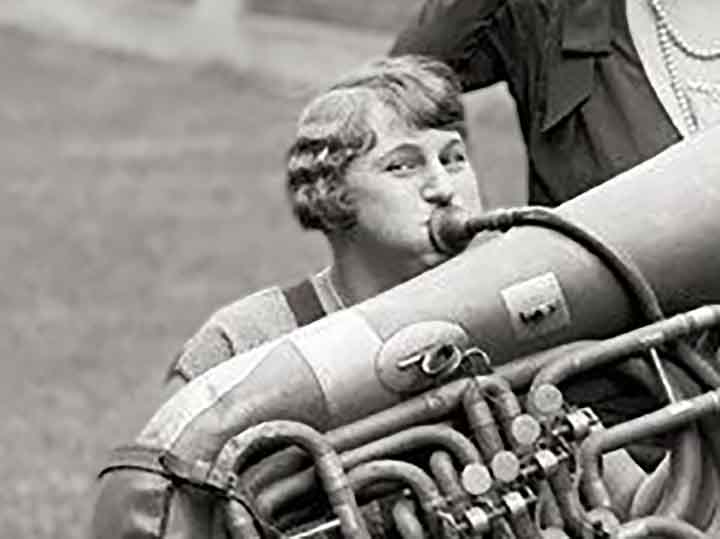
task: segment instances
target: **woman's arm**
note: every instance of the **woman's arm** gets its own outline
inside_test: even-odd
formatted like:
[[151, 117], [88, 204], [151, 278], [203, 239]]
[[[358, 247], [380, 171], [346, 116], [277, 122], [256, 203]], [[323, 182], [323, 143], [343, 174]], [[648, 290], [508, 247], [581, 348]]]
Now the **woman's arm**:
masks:
[[496, 48], [498, 43], [490, 39], [490, 34], [495, 31], [496, 17], [501, 9], [505, 6], [507, 0], [426, 0], [419, 12], [398, 35], [390, 51], [390, 55], [415, 54], [422, 54], [440, 59], [456, 70], [462, 80], [465, 90], [471, 90], [489, 85], [504, 79], [505, 70], [501, 55]]

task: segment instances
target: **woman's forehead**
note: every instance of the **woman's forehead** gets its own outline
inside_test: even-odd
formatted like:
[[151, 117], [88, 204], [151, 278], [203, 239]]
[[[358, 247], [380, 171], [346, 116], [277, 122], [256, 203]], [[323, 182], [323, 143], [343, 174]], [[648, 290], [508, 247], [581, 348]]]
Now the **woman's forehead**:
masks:
[[448, 143], [455, 139], [462, 139], [459, 131], [449, 129], [427, 128], [420, 128], [412, 125], [393, 108], [377, 100], [366, 110], [368, 126], [376, 133], [376, 151], [386, 150], [391, 146], [405, 142], [419, 144], [434, 144], [438, 145]]

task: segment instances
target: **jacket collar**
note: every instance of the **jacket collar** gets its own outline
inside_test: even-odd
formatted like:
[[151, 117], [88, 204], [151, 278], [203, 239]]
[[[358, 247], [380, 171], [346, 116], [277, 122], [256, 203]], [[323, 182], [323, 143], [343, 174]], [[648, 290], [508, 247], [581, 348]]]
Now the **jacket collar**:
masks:
[[548, 69], [544, 111], [541, 122], [541, 131], [545, 133], [587, 100], [591, 96], [594, 80], [594, 65], [596, 57], [609, 54], [611, 50], [611, 3], [620, 0], [560, 0], [562, 8], [561, 56]]
[[563, 19], [562, 48], [564, 53], [577, 54], [606, 54], [610, 52], [611, 27], [611, 5], [615, 0], [564, 0]]

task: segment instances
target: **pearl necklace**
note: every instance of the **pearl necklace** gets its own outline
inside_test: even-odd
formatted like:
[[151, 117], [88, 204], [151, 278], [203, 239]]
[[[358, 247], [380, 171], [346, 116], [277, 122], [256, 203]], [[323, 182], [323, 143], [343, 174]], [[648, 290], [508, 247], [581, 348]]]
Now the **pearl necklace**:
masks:
[[689, 80], [686, 84], [689, 89], [701, 94], [704, 94], [709, 97], [712, 101], [720, 104], [720, 84], [699, 80]]
[[701, 61], [711, 61], [720, 59], [720, 46], [710, 48], [696, 47], [688, 43], [679, 32], [670, 19], [666, 9], [661, 0], [647, 0], [655, 19], [656, 28], [661, 56], [669, 77], [671, 89], [676, 100], [683, 120], [690, 134], [697, 132], [699, 128], [699, 121], [688, 94], [688, 89], [704, 93], [720, 103], [720, 85], [704, 81], [694, 81], [690, 84], [684, 84], [679, 73], [677, 61], [673, 53], [673, 46], [690, 58]]

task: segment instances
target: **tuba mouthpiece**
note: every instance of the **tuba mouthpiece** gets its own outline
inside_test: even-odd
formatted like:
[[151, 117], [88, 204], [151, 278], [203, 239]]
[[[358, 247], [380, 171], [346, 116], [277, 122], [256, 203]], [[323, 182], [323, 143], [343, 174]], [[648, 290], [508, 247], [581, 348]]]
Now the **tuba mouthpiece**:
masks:
[[433, 211], [429, 221], [429, 232], [430, 240], [435, 249], [439, 252], [450, 255], [455, 255], [463, 251], [472, 240], [475, 235], [474, 231], [468, 225], [471, 217], [468, 211], [456, 205], [439, 207]]

